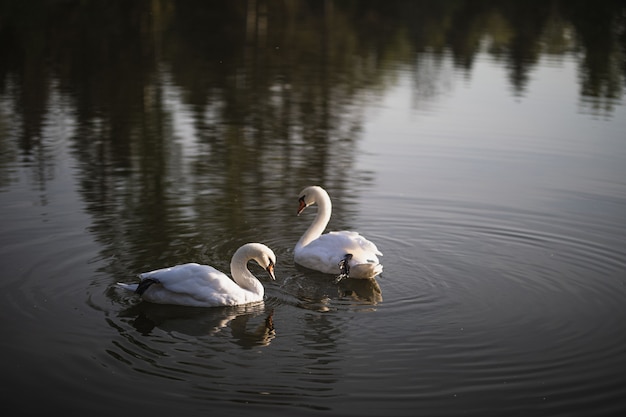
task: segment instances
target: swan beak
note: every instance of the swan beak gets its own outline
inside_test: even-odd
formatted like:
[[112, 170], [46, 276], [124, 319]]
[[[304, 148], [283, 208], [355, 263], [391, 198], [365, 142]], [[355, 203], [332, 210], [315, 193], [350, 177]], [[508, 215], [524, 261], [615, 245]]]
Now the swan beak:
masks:
[[274, 273], [274, 264], [272, 263], [270, 263], [268, 267], [266, 269], [271, 279], [274, 280], [276, 279]]
[[299, 199], [299, 205], [297, 213], [297, 215], [300, 215], [303, 210], [307, 207], [306, 203], [304, 202], [304, 198], [300, 198], [302, 199]]

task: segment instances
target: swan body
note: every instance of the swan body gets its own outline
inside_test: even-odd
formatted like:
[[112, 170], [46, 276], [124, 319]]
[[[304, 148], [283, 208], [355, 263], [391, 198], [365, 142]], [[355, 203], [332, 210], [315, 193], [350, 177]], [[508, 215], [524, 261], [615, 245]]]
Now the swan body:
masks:
[[230, 265], [232, 278], [210, 266], [193, 263], [188, 263], [139, 274], [141, 281], [137, 284], [117, 283], [118, 287], [135, 292], [145, 300], [152, 303], [204, 307], [230, 306], [247, 304], [262, 301], [264, 294], [264, 288], [262, 284], [247, 268], [247, 261], [254, 260], [267, 271], [271, 279], [275, 280], [274, 271], [276, 260], [275, 255], [271, 249], [261, 243], [249, 243], [240, 247], [233, 256]]
[[372, 278], [381, 273], [383, 268], [379, 261], [378, 256], [382, 256], [376, 245], [356, 232], [350, 231], [338, 231], [322, 234], [330, 219], [332, 208], [330, 197], [324, 189], [318, 186], [308, 186], [300, 193], [298, 215], [307, 207], [314, 204], [318, 204], [318, 211], [313, 222], [297, 243], [294, 250], [294, 261], [307, 268], [330, 274], [339, 274], [338, 279], [349, 277], [354, 278]]

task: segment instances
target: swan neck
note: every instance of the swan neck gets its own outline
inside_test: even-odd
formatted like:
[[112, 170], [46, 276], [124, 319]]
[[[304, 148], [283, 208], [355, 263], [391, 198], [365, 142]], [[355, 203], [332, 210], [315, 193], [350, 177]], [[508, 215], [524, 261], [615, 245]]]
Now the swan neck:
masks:
[[318, 238], [324, 231], [331, 217], [332, 206], [331, 201], [328, 195], [325, 194], [318, 196], [319, 201], [315, 201], [318, 207], [317, 213], [312, 223], [300, 239], [297, 245], [302, 248], [307, 245], [312, 241]]
[[262, 296], [264, 293], [264, 288], [260, 281], [250, 271], [247, 266], [248, 262], [254, 257], [250, 254], [237, 251], [232, 258], [230, 266], [232, 278], [233, 278], [234, 282], [242, 288]]

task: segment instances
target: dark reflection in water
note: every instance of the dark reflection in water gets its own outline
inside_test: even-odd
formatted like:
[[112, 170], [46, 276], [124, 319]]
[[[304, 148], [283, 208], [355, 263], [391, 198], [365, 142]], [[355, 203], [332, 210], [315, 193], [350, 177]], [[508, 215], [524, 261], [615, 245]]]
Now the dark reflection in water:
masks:
[[[69, 1], [34, 1], [25, 6], [12, 1], [1, 1], [2, 23], [0, 30], [0, 91], [4, 97], [3, 113], [16, 115], [10, 134], [22, 155], [31, 157], [35, 166], [42, 167], [50, 159], [41, 149], [49, 104], [58, 93], [66, 100], [77, 127], [72, 143], [83, 172], [82, 190], [95, 210], [106, 211], [111, 200], [119, 197], [114, 180], [122, 181], [136, 171], [149, 203], [164, 202], [163, 196], [170, 188], [165, 176], [179, 161], [171, 160], [172, 140], [183, 134], [173, 130], [174, 113], [168, 106], [166, 84], [179, 88], [201, 147], [192, 168], [204, 177], [218, 171], [221, 180], [197, 185], [212, 185], [223, 199], [243, 182], [285, 181], [295, 173], [313, 180], [332, 180], [348, 162], [363, 119], [353, 106], [389, 84], [387, 68], [402, 62], [410, 65], [425, 50], [444, 57], [451, 53], [458, 68], [471, 72], [476, 55], [484, 49], [509, 68], [511, 87], [521, 95], [542, 53], [557, 57], [568, 52], [579, 53], [580, 101], [592, 112], [610, 115], [614, 102], [622, 97], [624, 69], [624, 19], [622, 1], [471, 2], [405, 1], [348, 3], [327, 1], [271, 2], [256, 0], [207, 3], [200, 1], [77, 2]], [[415, 90], [426, 91], [431, 80], [423, 79]], [[305, 152], [306, 165], [296, 157]], [[159, 215], [167, 218], [167, 204]], [[225, 169], [242, 165], [248, 169]]]
[[[118, 313], [120, 318], [132, 318], [131, 325], [144, 335], [148, 335], [156, 328], [166, 332], [172, 332], [199, 337], [213, 335], [225, 329], [229, 329], [232, 335], [232, 340], [241, 347], [249, 349], [255, 347], [269, 345], [276, 334], [273, 319], [273, 310], [265, 311], [264, 304], [225, 308], [191, 308], [179, 306], [168, 306], [158, 305], [142, 302]], [[261, 314], [265, 318], [258, 323], [249, 321]]]
[[[281, 285], [281, 292], [295, 298], [294, 300], [285, 299], [281, 302], [291, 302], [301, 308], [309, 310], [324, 312], [334, 309], [361, 311], [374, 311], [377, 304], [383, 301], [382, 291], [377, 279], [343, 279], [337, 284], [334, 277], [296, 265], [294, 274], [286, 278]], [[333, 307], [329, 306], [333, 300], [339, 300], [338, 306]]]
[[[346, 190], [356, 190], [369, 180], [366, 172], [355, 172], [353, 165], [364, 118], [361, 105], [375, 98], [392, 80], [387, 69], [399, 64], [416, 65], [415, 91], [428, 95], [436, 81], [420, 70], [420, 55], [453, 56], [456, 67], [471, 74], [474, 57], [483, 49], [509, 69], [512, 90], [521, 95], [540, 56], [576, 52], [579, 57], [580, 101], [587, 111], [608, 117], [623, 93], [625, 25], [622, 1], [474, 2], [274, 2], [251, 0], [209, 3], [194, 1], [79, 2], [69, 1], [1, 2], [0, 53], [0, 92], [3, 96], [2, 119], [11, 123], [0, 136], [4, 150], [0, 166], [0, 184], [13, 181], [9, 162], [15, 158], [32, 168], [32, 180], [45, 189], [46, 178], [54, 175], [55, 153], [46, 139], [52, 100], [65, 102], [63, 118], [76, 125], [69, 133], [72, 151], [79, 165], [80, 192], [94, 218], [92, 231], [107, 248], [105, 255], [124, 260], [123, 265], [134, 271], [143, 269], [147, 258], [186, 258], [191, 247], [199, 247], [209, 232], [219, 240], [231, 235], [254, 235], [243, 213], [260, 209], [270, 225], [284, 221], [273, 201], [285, 201], [304, 183], [323, 183], [339, 199], [350, 198]], [[338, 209], [335, 221], [344, 228], [350, 216]], [[173, 106], [172, 93], [185, 106], [184, 110]], [[207, 230], [202, 218], [219, 219]], [[233, 241], [221, 256], [239, 244]], [[196, 143], [193, 148], [183, 145], [190, 140]], [[181, 131], [181, 114], [187, 119]]]
[[382, 292], [377, 280], [372, 278], [373, 279], [346, 279], [339, 282], [339, 288], [343, 297], [348, 298], [352, 298], [356, 300], [374, 304], [382, 302]]

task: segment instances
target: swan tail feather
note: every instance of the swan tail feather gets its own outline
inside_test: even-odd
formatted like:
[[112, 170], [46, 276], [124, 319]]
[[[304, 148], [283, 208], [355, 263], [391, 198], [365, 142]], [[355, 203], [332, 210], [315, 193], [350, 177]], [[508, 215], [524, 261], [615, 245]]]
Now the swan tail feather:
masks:
[[142, 280], [139, 284], [128, 284], [119, 282], [115, 284], [119, 288], [134, 292], [139, 295], [142, 295], [152, 284], [159, 283], [159, 281], [155, 279], [151, 278], [147, 278]]
[[115, 285], [119, 288], [130, 291], [135, 292], [138, 286], [138, 284], [128, 284], [119, 282]]
[[143, 295], [144, 293], [152, 284], [158, 283], [160, 282], [156, 279], [152, 278], [148, 278], [144, 279], [138, 284], [136, 290], [135, 288], [135, 293], [139, 295]]
[[379, 263], [359, 263], [361, 264], [351, 265], [351, 272], [350, 277], [355, 278], [373, 278], [383, 272], [383, 265]]

